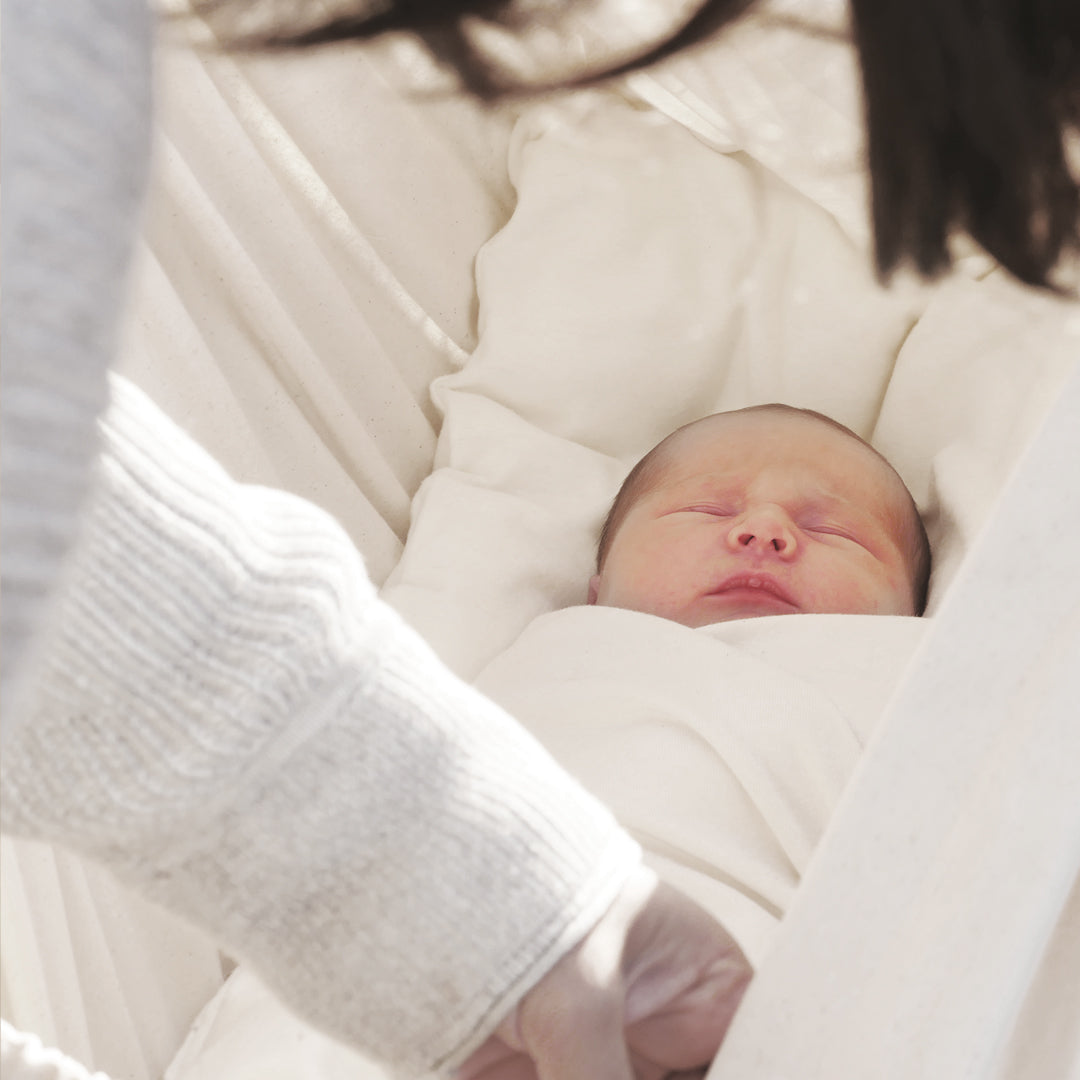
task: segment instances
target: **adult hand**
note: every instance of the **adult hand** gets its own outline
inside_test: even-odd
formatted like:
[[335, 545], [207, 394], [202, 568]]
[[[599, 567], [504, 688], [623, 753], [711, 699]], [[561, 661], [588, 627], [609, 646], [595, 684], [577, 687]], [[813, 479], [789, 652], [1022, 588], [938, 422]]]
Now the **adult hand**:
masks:
[[528, 992], [487, 1041], [460, 1067], [457, 1080], [656, 1080], [678, 1073], [703, 1071], [715, 1056], [751, 976], [750, 966], [736, 943], [710, 915], [676, 890], [659, 882], [651, 871], [641, 869], [590, 933]]

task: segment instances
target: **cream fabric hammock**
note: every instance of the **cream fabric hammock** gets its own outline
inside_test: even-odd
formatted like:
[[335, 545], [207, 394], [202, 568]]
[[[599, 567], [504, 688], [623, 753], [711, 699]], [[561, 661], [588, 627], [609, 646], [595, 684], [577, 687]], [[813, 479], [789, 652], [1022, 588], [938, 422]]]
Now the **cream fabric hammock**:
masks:
[[[287, 487], [325, 506], [346, 525], [385, 593], [455, 669], [507, 704], [616, 808], [660, 869], [732, 925], [760, 975], [711, 1076], [1068, 1078], [1080, 1074], [1080, 726], [1076, 722], [1080, 597], [1067, 538], [1080, 530], [1077, 363], [1080, 339], [1078, 305], [1021, 290], [974, 251], [946, 283], [881, 290], [868, 271], [858, 105], [850, 46], [797, 20], [806, 12], [836, 20], [840, 4], [764, 4], [702, 51], [609, 87], [491, 114], [462, 99], [410, 96], [394, 56], [341, 49], [297, 57], [228, 58], [163, 48], [157, 169], [124, 354], [124, 370], [241, 479]], [[795, 764], [817, 761], [813, 793], [795, 789], [772, 751], [792, 733], [761, 737], [762, 725], [708, 743], [752, 802], [718, 825], [704, 804], [676, 821], [669, 812], [673, 785], [583, 711], [569, 735], [528, 702], [554, 700], [550, 671], [561, 677], [590, 638], [580, 605], [599, 518], [626, 468], [672, 426], [707, 412], [772, 399], [822, 409], [872, 439], [902, 472], [925, 513], [936, 555], [929, 620], [814, 623], [816, 616], [748, 621], [691, 641], [608, 613], [612, 641], [656, 663], [662, 728], [700, 729], [699, 704], [659, 692], [674, 670], [704, 694], [719, 654], [731, 687], [747, 686], [746, 716], [764, 702], [818, 719]], [[378, 1077], [375, 1068], [294, 1020], [211, 944], [64, 852], [3, 840], [3, 1017], [115, 1078]], [[998, 620], [1030, 565], [1054, 565], [1053, 586], [1016, 626]], [[690, 790], [692, 773], [714, 790], [713, 759], [670, 742], [659, 756]], [[1008, 490], [1006, 527], [977, 540], [1024, 452], [1035, 455], [1022, 485]], [[731, 747], [761, 736], [754, 785]], [[952, 603], [971, 575], [984, 606]], [[740, 822], [747, 828], [737, 869], [725, 862]], [[1061, 415], [1041, 441], [1031, 442], [1055, 404]]]

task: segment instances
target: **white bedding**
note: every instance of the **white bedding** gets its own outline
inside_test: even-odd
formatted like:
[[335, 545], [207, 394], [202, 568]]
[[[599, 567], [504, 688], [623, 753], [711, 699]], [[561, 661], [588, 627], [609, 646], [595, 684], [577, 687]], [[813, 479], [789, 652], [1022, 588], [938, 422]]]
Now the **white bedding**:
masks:
[[[984, 281], [960, 276], [933, 290], [906, 285], [885, 292], [866, 269], [866, 256], [829, 213], [744, 154], [725, 156], [665, 116], [600, 91], [538, 109], [518, 123], [510, 156], [518, 208], [478, 259], [479, 345], [459, 370], [436, 381], [432, 393], [444, 415], [434, 471], [417, 493], [407, 547], [383, 592], [451, 664], [530, 724], [636, 830], [660, 868], [726, 920], [754, 959], [761, 959], [860, 751], [926, 625], [922, 620], [810, 616], [761, 619], [698, 632], [633, 613], [581, 608], [600, 522], [622, 476], [641, 453], [675, 425], [714, 410], [774, 399], [821, 409], [874, 440], [903, 473], [926, 517], [936, 555], [930, 609], [935, 609], [1002, 484], [1074, 362], [1079, 326], [1075, 309], [989, 275]], [[227, 1007], [183, 1054], [169, 1080], [211, 1080], [205, 1061], [259, 1064], [259, 1076], [306, 1075], [316, 1057], [299, 1047], [277, 1005], [247, 976], [222, 991]], [[262, 1017], [259, 1038], [243, 1037], [225, 1019], [235, 1010]]]
[[[662, 869], [727, 920], [754, 960], [763, 957], [830, 811], [926, 623], [917, 620], [811, 616], [759, 619], [698, 632], [630, 613], [581, 609], [600, 522], [623, 474], [673, 426], [715, 410], [774, 400], [820, 409], [872, 439], [902, 473], [926, 517], [935, 555], [930, 611], [935, 612], [1012, 467], [1080, 352], [1080, 314], [1074, 305], [1015, 287], [975, 254], [944, 284], [881, 289], [869, 270], [851, 54], [845, 42], [769, 21], [769, 10], [807, 7], [791, 0], [766, 6], [708, 48], [608, 91], [588, 91], [527, 110], [513, 133], [507, 162], [502, 128], [445, 102], [415, 108], [354, 55], [330, 52], [321, 60], [198, 64], [179, 54], [166, 78], [180, 102], [167, 121], [126, 368], [241, 477], [296, 489], [340, 516], [386, 586], [385, 594], [452, 666], [517, 712], [622, 813]], [[152, 996], [97, 945], [73, 950], [68, 929], [31, 931], [25, 948], [47, 954], [40, 1003], [5, 963], [5, 995], [24, 1009], [24, 1023], [94, 1065], [151, 1077], [191, 1003]], [[379, 1072], [291, 1017], [241, 968], [207, 1006], [168, 1073], [169, 1080], [350, 1080]], [[108, 1039], [130, 1020], [122, 1043], [79, 1036], [107, 980], [119, 1002], [98, 1025]], [[189, 985], [217, 985], [217, 956], [202, 941]], [[512, 218], [480, 252], [473, 292], [471, 258], [508, 213], [508, 173], [517, 199]], [[29, 909], [44, 886], [23, 857]], [[194, 939], [179, 930], [159, 935], [165, 953]], [[158, 1046], [140, 1047], [138, 1034], [160, 1019]], [[8, 904], [8, 937], [27, 935]], [[182, 962], [158, 964], [164, 987]], [[77, 1003], [62, 1000], [77, 970]], [[831, 19], [842, 4], [814, 5]]]

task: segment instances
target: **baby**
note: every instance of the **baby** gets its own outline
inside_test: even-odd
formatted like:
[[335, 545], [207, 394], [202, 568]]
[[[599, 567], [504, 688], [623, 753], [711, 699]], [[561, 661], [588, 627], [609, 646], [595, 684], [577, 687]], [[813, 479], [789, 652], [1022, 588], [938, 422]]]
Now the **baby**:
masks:
[[637, 463], [618, 493], [600, 537], [597, 570], [589, 585], [589, 603], [626, 608], [654, 614], [693, 627], [742, 618], [795, 613], [918, 615], [924, 610], [931, 556], [925, 530], [911, 495], [897, 473], [879, 453], [844, 426], [816, 412], [775, 404], [712, 415], [677, 429]]

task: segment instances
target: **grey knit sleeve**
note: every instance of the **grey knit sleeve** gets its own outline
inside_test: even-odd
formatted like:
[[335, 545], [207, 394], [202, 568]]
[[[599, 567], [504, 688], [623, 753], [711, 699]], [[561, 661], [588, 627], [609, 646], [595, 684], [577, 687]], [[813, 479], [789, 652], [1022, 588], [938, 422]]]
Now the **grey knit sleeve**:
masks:
[[[83, 505], [98, 447], [95, 419], [107, 400], [106, 378], [145, 173], [149, 123], [150, 28], [145, 0], [12, 0], [4, 5], [5, 47], [3, 471], [3, 827], [71, 846], [102, 861], [143, 892], [214, 933], [312, 1021], [409, 1072], [455, 1061], [601, 914], [639, 858], [633, 842], [510, 719], [448, 674], [413, 633], [376, 597], [356, 551], [332, 520], [297, 498], [234, 484], [139, 394], [117, 382], [92, 499]], [[23, 690], [12, 695], [17, 666]]]
[[66, 0], [58, 5], [33, 0], [5, 0], [3, 198], [4, 317], [0, 439], [3, 612], [1, 658], [4, 735], [16, 717], [13, 673], [20, 668], [75, 534], [96, 448], [95, 422], [107, 402], [106, 371], [113, 356], [118, 320], [145, 181], [150, 134], [151, 26], [149, 5], [143, 0]]
[[206, 928], [251, 962], [281, 995], [317, 1024], [408, 1072], [451, 1063], [475, 1045], [513, 1001], [596, 921], [638, 862], [639, 851], [603, 807], [576, 785], [516, 723], [445, 669], [417, 636], [378, 598], [347, 535], [323, 512], [285, 493], [235, 484], [137, 390], [116, 379], [97, 489], [28, 701], [31, 713], [9, 738], [1, 772], [6, 829], [68, 845], [97, 858], [144, 893]]

